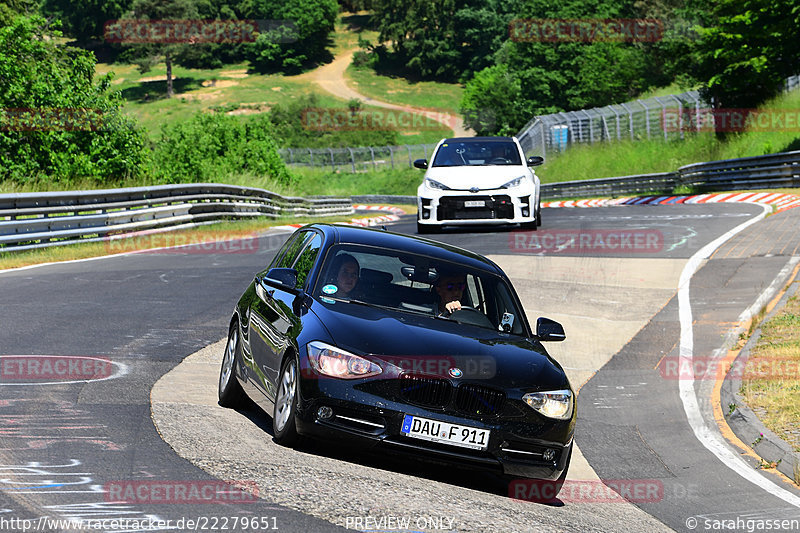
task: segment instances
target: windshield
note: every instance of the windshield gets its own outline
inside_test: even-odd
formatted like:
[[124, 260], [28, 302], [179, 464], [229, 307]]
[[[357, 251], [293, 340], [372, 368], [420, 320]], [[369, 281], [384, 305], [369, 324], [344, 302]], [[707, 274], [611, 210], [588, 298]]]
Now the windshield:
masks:
[[338, 245], [331, 248], [327, 254], [313, 296], [327, 305], [358, 305], [365, 304], [401, 312], [419, 314], [519, 335], [525, 334], [524, 319], [505, 280], [496, 275], [419, 255], [358, 245]]
[[443, 143], [435, 155], [432, 166], [436, 167], [490, 165], [521, 165], [521, 160], [519, 152], [515, 143], [511, 141], [502, 141], [494, 140], [484, 141], [477, 140], [473, 141], [463, 141], [455, 143]]

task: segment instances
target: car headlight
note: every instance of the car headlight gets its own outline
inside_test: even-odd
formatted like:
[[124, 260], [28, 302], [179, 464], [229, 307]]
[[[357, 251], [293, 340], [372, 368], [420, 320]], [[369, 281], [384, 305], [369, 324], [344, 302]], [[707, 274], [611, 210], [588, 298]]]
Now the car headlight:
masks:
[[525, 176], [520, 176], [502, 185], [500, 188], [503, 189], [513, 188], [519, 186], [525, 178]]
[[573, 394], [571, 390], [559, 390], [553, 391], [534, 392], [523, 395], [523, 400], [531, 407], [541, 414], [547, 417], [562, 420], [568, 419], [572, 416], [573, 408]]
[[307, 345], [308, 358], [311, 365], [318, 373], [332, 377], [346, 379], [354, 379], [372, 376], [379, 374], [383, 371], [380, 366], [368, 360], [335, 347], [321, 342], [314, 341]]
[[445, 190], [449, 190], [450, 188], [443, 184], [435, 180], [428, 178], [425, 181], [427, 187], [434, 189]]

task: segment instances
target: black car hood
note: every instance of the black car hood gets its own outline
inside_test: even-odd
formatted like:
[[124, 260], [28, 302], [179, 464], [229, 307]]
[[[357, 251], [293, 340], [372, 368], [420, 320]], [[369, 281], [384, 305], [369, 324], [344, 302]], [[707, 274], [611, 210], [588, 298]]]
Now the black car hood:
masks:
[[[315, 301], [311, 308], [325, 326], [337, 347], [359, 355], [373, 355], [406, 368], [436, 369], [441, 373], [441, 362], [452, 362], [464, 372], [463, 380], [488, 380], [496, 386], [513, 388], [524, 387], [543, 390], [563, 388], [568, 384], [565, 374], [559, 365], [534, 340], [442, 319], [344, 302], [325, 304]], [[416, 365], [420, 360], [428, 357], [438, 361], [434, 366]]]

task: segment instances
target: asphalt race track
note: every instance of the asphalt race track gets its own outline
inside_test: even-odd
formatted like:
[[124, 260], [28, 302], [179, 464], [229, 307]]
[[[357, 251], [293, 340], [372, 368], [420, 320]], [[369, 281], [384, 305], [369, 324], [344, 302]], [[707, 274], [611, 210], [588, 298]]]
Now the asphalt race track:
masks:
[[[564, 322], [569, 340], [547, 348], [566, 366], [579, 393], [577, 442], [588, 463], [573, 465], [577, 483], [618, 480], [658, 489], [632, 504], [577, 497], [552, 506], [511, 499], [501, 480], [452, 468], [384, 461], [313, 443], [295, 452], [272, 443], [267, 416], [255, 410], [238, 412], [214, 406], [219, 349], [202, 352], [176, 368], [184, 358], [224, 338], [233, 305], [255, 272], [266, 265], [289, 233], [264, 235], [255, 245], [227, 253], [177, 249], [0, 272], [2, 303], [0, 402], [0, 531], [67, 530], [42, 519], [141, 519], [140, 527], [117, 528], [107, 521], [104, 531], [171, 529], [319, 531], [342, 529], [400, 530], [401, 522], [377, 521], [388, 516], [412, 519], [406, 530], [447, 531], [747, 531], [744, 520], [800, 518], [800, 509], [784, 492], [800, 501], [800, 493], [775, 476], [755, 470], [742, 475], [696, 438], [704, 423], [715, 428], [708, 381], [689, 382], [659, 370], [659, 363], [677, 358], [686, 326], [677, 287], [687, 262], [712, 241], [762, 213], [762, 207], [745, 203], [544, 210], [544, 227], [534, 234], [488, 228], [444, 232], [432, 237], [489, 255], [510, 273], [531, 321], [542, 314]], [[687, 291], [694, 358], [710, 357], [724, 344], [726, 333], [800, 252], [797, 209], [771, 216], [730, 237], [700, 267]], [[138, 492], [133, 501], [118, 496], [143, 483], [203, 487], [221, 479], [256, 482], [262, 500], [197, 503], [193, 499]], [[22, 362], [99, 361], [103, 371], [87, 380], [17, 379], [12, 375]], [[156, 386], [151, 414], [151, 389], [165, 375], [186, 388]], [[593, 236], [576, 247], [565, 237], [579, 231]], [[406, 218], [390, 229], [413, 234], [414, 221]], [[690, 397], [698, 398], [697, 410], [686, 410]]]

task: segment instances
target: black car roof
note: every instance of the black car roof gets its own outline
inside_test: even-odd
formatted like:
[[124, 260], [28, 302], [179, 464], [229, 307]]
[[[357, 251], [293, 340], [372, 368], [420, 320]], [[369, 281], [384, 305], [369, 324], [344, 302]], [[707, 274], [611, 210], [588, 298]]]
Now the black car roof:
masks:
[[452, 245], [408, 235], [371, 228], [333, 224], [315, 223], [310, 226], [322, 231], [331, 244], [359, 244], [405, 251], [441, 260], [462, 264], [469, 267], [495, 273], [505, 277], [502, 271], [495, 263], [479, 254]]

